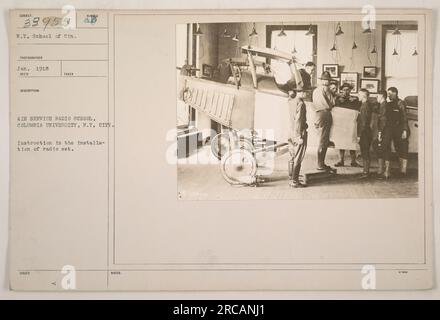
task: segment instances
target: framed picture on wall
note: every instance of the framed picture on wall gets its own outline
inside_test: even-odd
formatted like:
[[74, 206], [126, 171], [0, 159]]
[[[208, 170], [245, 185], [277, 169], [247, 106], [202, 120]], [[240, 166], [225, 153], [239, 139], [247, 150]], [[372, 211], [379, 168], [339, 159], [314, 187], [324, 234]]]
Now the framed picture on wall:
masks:
[[322, 71], [323, 72], [328, 71], [330, 74], [332, 78], [337, 78], [339, 75], [339, 65], [337, 64], [323, 64]]
[[360, 87], [364, 89], [366, 89], [371, 93], [378, 93], [379, 89], [379, 80], [375, 79], [361, 79]]
[[345, 83], [347, 83], [351, 85], [353, 89], [352, 91], [353, 93], [357, 93], [359, 88], [358, 87], [359, 78], [359, 74], [355, 72], [342, 72], [340, 75], [340, 86], [341, 86]]
[[211, 79], [213, 76], [213, 67], [211, 65], [207, 64], [203, 64], [202, 67], [202, 73], [203, 77], [205, 77]]
[[363, 78], [373, 78], [377, 77], [377, 67], [373, 66], [364, 66], [363, 73]]

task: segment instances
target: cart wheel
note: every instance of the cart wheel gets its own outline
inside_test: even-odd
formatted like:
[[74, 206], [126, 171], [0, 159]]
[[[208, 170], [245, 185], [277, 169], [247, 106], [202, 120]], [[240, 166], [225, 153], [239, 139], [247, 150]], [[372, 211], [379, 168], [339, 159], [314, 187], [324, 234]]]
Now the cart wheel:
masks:
[[227, 133], [220, 133], [216, 135], [215, 135], [211, 142], [211, 151], [214, 156], [219, 160], [229, 151], [230, 151], [231, 147], [230, 135]]
[[218, 134], [212, 139], [211, 144], [211, 151], [214, 156], [219, 160], [229, 151], [236, 149], [245, 149], [251, 152], [255, 150], [254, 146], [250, 140], [244, 138], [240, 138], [238, 142], [230, 141], [234, 139], [229, 132], [228, 134], [224, 132]]
[[229, 184], [234, 185], [250, 185], [254, 184], [256, 180], [257, 164], [256, 160], [253, 154], [249, 151], [245, 149], [236, 149], [229, 152], [222, 157], [221, 162], [221, 172], [224, 178]]
[[240, 149], [244, 149], [252, 153], [254, 152], [255, 148], [251, 141], [243, 138], [243, 139], [240, 140], [238, 144]]

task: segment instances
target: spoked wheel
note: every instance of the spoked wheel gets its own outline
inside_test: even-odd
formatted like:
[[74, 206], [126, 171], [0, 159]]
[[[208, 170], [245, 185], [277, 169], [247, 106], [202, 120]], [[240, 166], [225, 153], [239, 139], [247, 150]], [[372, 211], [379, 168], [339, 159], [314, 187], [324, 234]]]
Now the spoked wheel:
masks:
[[214, 137], [211, 142], [211, 151], [214, 156], [219, 160], [229, 151], [231, 150], [231, 138], [229, 133], [220, 133], [215, 136]]
[[225, 180], [232, 185], [250, 185], [256, 182], [257, 163], [253, 154], [249, 151], [243, 148], [244, 149], [235, 149], [230, 151], [223, 156], [221, 160], [221, 172]]
[[255, 148], [251, 141], [248, 139], [240, 137], [239, 139], [235, 136], [230, 133], [224, 132], [218, 134], [212, 139], [211, 144], [211, 151], [214, 156], [219, 160], [227, 153], [235, 149], [245, 149], [251, 152], [253, 152]]
[[255, 148], [251, 141], [247, 139], [243, 138], [238, 142], [239, 149], [244, 149], [252, 153], [254, 152]]

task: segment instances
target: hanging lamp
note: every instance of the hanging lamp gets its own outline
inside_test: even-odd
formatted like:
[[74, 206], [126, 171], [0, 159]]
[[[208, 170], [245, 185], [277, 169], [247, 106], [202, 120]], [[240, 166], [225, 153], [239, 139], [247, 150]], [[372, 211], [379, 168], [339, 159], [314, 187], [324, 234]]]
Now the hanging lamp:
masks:
[[281, 31], [279, 32], [278, 37], [283, 37], [287, 36], [287, 35], [284, 30], [284, 26], [282, 22], [282, 24]]
[[255, 23], [253, 23], [253, 27], [251, 33], [249, 35], [250, 37], [257, 36], [258, 36], [258, 32], [257, 34]]
[[355, 26], [355, 22], [353, 22], [353, 41], [352, 50], [357, 49], [358, 47], [356, 43]]
[[392, 31], [392, 35], [401, 35], [401, 33], [398, 27], [398, 23], [396, 20], [396, 24], [393, 33]]
[[365, 30], [364, 28], [363, 34], [371, 34], [372, 32], [370, 25], [370, 21], [368, 19], [367, 24], [368, 26]]
[[315, 33], [313, 29], [312, 23], [311, 25], [310, 23], [309, 28], [305, 35], [308, 36], [313, 36]]
[[[412, 54], [412, 56], [417, 56], [418, 54], [417, 48], [418, 47], [414, 46], [414, 50]], [[417, 31], [415, 34], [415, 43], [417, 43]]]
[[225, 38], [230, 38], [231, 36], [231, 35], [226, 28], [225, 28], [222, 34], [222, 37]]
[[394, 31], [393, 30], [392, 35], [394, 35], [395, 39], [395, 43], [393, 53], [392, 55], [394, 56], [398, 56], [400, 54], [397, 52], [397, 48], [398, 46], [400, 51], [401, 49], [401, 33], [398, 27], [398, 23], [396, 20], [396, 23]]
[[200, 24], [197, 23], [197, 27], [195, 32], [194, 35], [197, 36], [203, 36], [203, 33], [200, 28]]
[[344, 31], [343, 33], [341, 25], [338, 21], [337, 27], [337, 31], [335, 33], [336, 37], [337, 36], [344, 34]]

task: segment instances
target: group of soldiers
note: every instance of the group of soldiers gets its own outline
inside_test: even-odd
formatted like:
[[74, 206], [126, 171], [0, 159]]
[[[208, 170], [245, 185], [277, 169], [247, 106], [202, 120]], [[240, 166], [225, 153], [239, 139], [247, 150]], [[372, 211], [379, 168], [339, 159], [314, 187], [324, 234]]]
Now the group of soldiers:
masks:
[[[330, 132], [332, 124], [332, 108], [339, 107], [355, 110], [359, 112], [357, 120], [357, 138], [363, 163], [363, 172], [361, 178], [370, 178], [370, 149], [372, 145], [377, 155], [378, 163], [377, 178], [382, 179], [390, 179], [391, 147], [392, 143], [399, 157], [400, 167], [400, 174], [405, 175], [407, 171], [408, 157], [408, 140], [410, 133], [409, 129], [405, 102], [399, 98], [397, 88], [391, 87], [386, 91], [378, 92], [377, 101], [370, 100], [370, 92], [365, 89], [360, 89], [357, 96], [352, 96], [351, 92], [353, 88], [350, 84], [346, 83], [342, 85], [338, 94], [338, 84], [333, 81], [329, 72], [323, 72], [317, 88], [313, 90], [312, 99], [316, 114], [315, 127], [318, 134], [317, 171], [336, 171], [326, 164], [325, 160], [328, 147], [335, 145], [330, 139]], [[289, 186], [296, 188], [306, 187], [299, 179], [301, 164], [307, 148], [307, 115], [306, 106], [304, 101], [310, 89], [305, 86], [296, 85], [288, 90], [289, 97], [288, 99], [290, 115], [291, 131], [289, 141], [290, 160], [288, 165], [289, 171]], [[339, 160], [334, 166], [340, 167], [345, 165], [345, 150], [339, 150]], [[350, 150], [351, 167], [360, 167], [356, 159], [356, 150]], [[372, 131], [377, 126], [377, 136]]]

